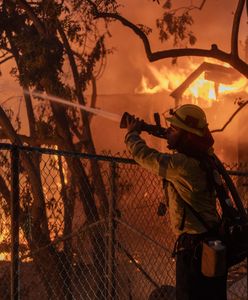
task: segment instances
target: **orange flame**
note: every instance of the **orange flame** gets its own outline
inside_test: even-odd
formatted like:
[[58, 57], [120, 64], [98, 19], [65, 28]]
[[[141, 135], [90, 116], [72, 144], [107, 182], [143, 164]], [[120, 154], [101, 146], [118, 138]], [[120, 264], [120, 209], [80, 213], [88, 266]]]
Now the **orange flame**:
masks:
[[[153, 87], [146, 76], [142, 76], [141, 82], [139, 87], [135, 89], [135, 93], [142, 94], [153, 94], [164, 91], [171, 92], [175, 89], [194, 71], [200, 66], [197, 64], [190, 62], [187, 67], [183, 68], [178, 67], [175, 71], [172, 66], [171, 68], [165, 67], [161, 68], [160, 70], [153, 66], [148, 66], [149, 69], [153, 77], [157, 82]], [[247, 79], [241, 77], [230, 85], [221, 84], [217, 85], [212, 81], [206, 80], [204, 77], [204, 72], [185, 90], [184, 96], [190, 97], [192, 101], [197, 103], [199, 99], [206, 99], [211, 106], [211, 101], [217, 101], [222, 95], [244, 91], [248, 94], [248, 84]], [[207, 61], [211, 63], [216, 63], [215, 61], [208, 59]], [[226, 67], [230, 67], [229, 64], [221, 64]], [[218, 93], [219, 97], [215, 94]]]

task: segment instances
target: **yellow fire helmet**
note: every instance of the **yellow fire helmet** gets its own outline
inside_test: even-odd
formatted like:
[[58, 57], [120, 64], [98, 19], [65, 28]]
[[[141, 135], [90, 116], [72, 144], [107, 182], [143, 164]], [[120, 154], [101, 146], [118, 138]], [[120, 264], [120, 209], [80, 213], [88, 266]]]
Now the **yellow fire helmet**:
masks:
[[180, 107], [174, 111], [171, 112], [172, 117], [166, 117], [165, 119], [173, 125], [186, 131], [190, 132], [199, 136], [204, 136], [208, 125], [205, 113], [204, 112], [199, 106], [192, 104], [185, 104]]

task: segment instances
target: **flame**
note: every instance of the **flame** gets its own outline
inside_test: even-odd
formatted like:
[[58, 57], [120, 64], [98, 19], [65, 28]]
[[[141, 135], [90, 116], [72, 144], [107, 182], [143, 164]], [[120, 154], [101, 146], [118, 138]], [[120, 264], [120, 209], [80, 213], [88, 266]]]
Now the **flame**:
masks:
[[[143, 75], [141, 81], [140, 86], [135, 89], [135, 93], [142, 94], [153, 94], [164, 91], [171, 92], [175, 89], [194, 71], [199, 67], [199, 64], [193, 63], [191, 60], [184, 68], [180, 67], [176, 69], [172, 67], [170, 68], [164, 67], [159, 70], [154, 66], [148, 66], [149, 69], [153, 77], [157, 82], [157, 84], [152, 86], [148, 78]], [[248, 87], [247, 78], [241, 77], [230, 85], [220, 84], [216, 84], [212, 81], [206, 80], [203, 73], [185, 90], [184, 96], [190, 97], [192, 102], [198, 103], [198, 99], [206, 99], [211, 105], [211, 102], [216, 101], [226, 94], [235, 93], [242, 91], [248, 93]], [[205, 59], [205, 62], [216, 63], [216, 61], [209, 59]], [[222, 63], [221, 65], [227, 67], [231, 67], [226, 63]]]
[[141, 83], [139, 87], [135, 89], [135, 93], [140, 94], [146, 93], [147, 94], [152, 94], [164, 91], [172, 91], [186, 79], [186, 74], [184, 74], [179, 70], [178, 72], [174, 72], [170, 69], [166, 67], [164, 67], [160, 70], [153, 66], [148, 66], [148, 67], [154, 78], [158, 83], [154, 86], [152, 88], [150, 82], [149, 84], [149, 79], [143, 75], [141, 81]]
[[195, 98], [201, 98], [213, 100], [216, 100], [216, 94], [214, 84], [215, 83], [204, 79], [204, 74], [201, 74], [198, 78], [198, 79], [193, 82], [188, 88], [185, 92], [185, 96], [191, 96], [191, 95]]
[[242, 90], [248, 93], [248, 88], [247, 79], [242, 77], [238, 80], [237, 80], [231, 85], [226, 85], [220, 84], [219, 88], [219, 92], [223, 94], [230, 93], [234, 93]]

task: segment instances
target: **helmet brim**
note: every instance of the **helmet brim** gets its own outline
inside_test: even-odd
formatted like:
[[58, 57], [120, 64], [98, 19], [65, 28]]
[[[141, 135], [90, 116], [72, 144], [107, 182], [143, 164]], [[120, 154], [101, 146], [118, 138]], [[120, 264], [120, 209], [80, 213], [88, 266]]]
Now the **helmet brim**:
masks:
[[182, 122], [177, 118], [173, 116], [171, 117], [166, 117], [165, 119], [173, 125], [182, 129], [186, 131], [197, 135], [203, 137], [204, 135], [204, 129], [200, 130], [201, 129], [196, 129], [188, 126]]

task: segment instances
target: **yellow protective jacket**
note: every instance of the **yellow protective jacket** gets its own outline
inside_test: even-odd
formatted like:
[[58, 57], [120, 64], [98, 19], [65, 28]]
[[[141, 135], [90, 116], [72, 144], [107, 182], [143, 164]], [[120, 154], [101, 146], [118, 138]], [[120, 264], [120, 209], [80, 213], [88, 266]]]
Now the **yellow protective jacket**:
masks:
[[208, 189], [207, 184], [206, 174], [199, 166], [200, 162], [192, 157], [189, 157], [181, 153], [171, 154], [162, 153], [147, 146], [144, 140], [140, 138], [139, 133], [133, 130], [126, 135], [125, 142], [135, 161], [143, 167], [164, 178], [168, 182], [167, 189], [169, 201], [169, 212], [172, 230], [178, 236], [185, 232], [192, 234], [198, 234], [208, 231], [204, 226], [184, 203], [182, 199], [193, 207], [210, 227], [216, 226], [219, 222], [219, 217], [216, 208], [216, 199], [215, 192]]

